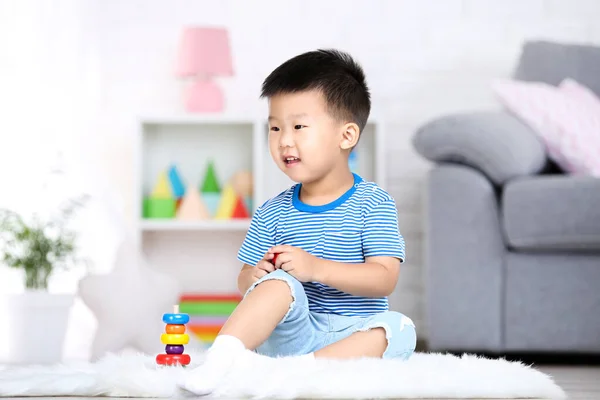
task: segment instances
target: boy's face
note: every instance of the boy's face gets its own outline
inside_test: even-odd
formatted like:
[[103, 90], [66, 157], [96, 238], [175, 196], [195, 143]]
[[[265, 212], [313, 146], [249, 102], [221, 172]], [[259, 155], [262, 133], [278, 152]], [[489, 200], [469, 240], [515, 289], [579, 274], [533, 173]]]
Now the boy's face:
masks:
[[269, 103], [269, 145], [270, 153], [275, 162], [282, 171], [295, 182], [309, 182], [320, 179], [333, 169], [340, 166], [345, 161], [344, 152], [342, 148], [344, 125], [334, 118], [327, 112], [324, 98], [319, 91], [305, 91], [301, 92], [281, 94], [271, 97]]

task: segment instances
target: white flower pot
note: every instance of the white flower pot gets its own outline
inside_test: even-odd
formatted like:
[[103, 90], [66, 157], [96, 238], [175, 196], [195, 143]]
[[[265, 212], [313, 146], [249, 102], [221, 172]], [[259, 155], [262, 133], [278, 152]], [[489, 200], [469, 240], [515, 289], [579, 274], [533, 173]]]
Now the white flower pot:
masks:
[[36, 291], [31, 290], [20, 294], [8, 295], [4, 297], [5, 315], [3, 331], [7, 341], [3, 347], [7, 349], [0, 356], [0, 363], [21, 364], [48, 364], [61, 362], [70, 310], [74, 302], [74, 294], [52, 294], [42, 290]]

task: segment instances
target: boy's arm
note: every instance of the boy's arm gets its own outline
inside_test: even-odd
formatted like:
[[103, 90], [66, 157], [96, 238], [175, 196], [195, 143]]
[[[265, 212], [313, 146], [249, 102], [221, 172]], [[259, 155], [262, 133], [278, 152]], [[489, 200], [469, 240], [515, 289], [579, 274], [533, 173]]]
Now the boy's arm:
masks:
[[371, 297], [389, 296], [394, 290], [398, 281], [400, 265], [405, 260], [405, 243], [398, 226], [398, 218], [396, 205], [393, 198], [389, 197], [371, 208], [365, 217], [363, 229], [361, 233], [363, 250], [365, 258], [365, 263], [343, 263], [327, 260], [317, 259], [314, 271], [318, 281], [342, 291], [355, 295]]
[[396, 206], [393, 199], [388, 199], [373, 207], [365, 218], [364, 227], [361, 233], [363, 252], [365, 259], [365, 263], [345, 263], [322, 259], [307, 252], [300, 248], [287, 245], [280, 245], [273, 247], [268, 250], [271, 254], [280, 253], [276, 262], [276, 267], [281, 268], [302, 282], [319, 282], [347, 293], [360, 296], [371, 297], [382, 297], [391, 294], [395, 288], [398, 279], [400, 265], [405, 259], [405, 247], [404, 240], [399, 231]]
[[272, 259], [272, 254], [266, 253], [264, 257], [254, 266], [245, 263], [240, 271], [238, 275], [238, 288], [241, 294], [245, 294], [252, 284], [256, 282], [264, 276], [269, 273], [274, 271], [275, 267], [270, 260]]
[[245, 294], [252, 284], [253, 282], [253, 277], [254, 267], [248, 264], [244, 264], [238, 275], [237, 283], [238, 285], [238, 289], [241, 294]]
[[247, 289], [257, 280], [267, 273], [268, 266], [263, 266], [261, 262], [265, 260], [267, 249], [274, 245], [273, 236], [263, 218], [260, 206], [253, 215], [248, 231], [238, 252], [237, 259], [244, 264], [237, 278], [238, 288], [241, 293], [246, 293]]
[[382, 297], [390, 295], [395, 289], [399, 274], [400, 265], [401, 261], [397, 258], [386, 256], [373, 256], [365, 259], [365, 263], [343, 263], [334, 261], [315, 258], [315, 281], [320, 282], [329, 286], [350, 294], [358, 296], [373, 297]]

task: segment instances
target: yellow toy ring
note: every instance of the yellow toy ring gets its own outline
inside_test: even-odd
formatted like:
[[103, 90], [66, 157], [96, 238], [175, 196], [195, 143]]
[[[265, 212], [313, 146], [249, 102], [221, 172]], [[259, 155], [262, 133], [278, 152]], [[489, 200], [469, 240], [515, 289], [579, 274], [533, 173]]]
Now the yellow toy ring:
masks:
[[180, 345], [186, 344], [189, 342], [189, 338], [188, 334], [169, 334], [163, 333], [161, 336], [161, 341], [163, 344]]

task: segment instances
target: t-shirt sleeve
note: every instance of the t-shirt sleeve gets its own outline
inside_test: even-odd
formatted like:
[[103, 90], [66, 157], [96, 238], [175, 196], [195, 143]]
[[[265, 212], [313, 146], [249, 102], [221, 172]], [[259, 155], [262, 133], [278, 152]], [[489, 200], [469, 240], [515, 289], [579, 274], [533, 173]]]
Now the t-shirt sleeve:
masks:
[[388, 256], [398, 258], [403, 263], [405, 259], [405, 243], [398, 226], [398, 215], [396, 205], [394, 199], [389, 199], [379, 203], [369, 211], [365, 217], [362, 238], [363, 251], [364, 257], [383, 256]]
[[261, 260], [269, 248], [273, 247], [275, 245], [273, 236], [271, 235], [259, 209], [253, 214], [253, 216], [246, 236], [238, 252], [238, 260], [243, 263], [254, 266]]

